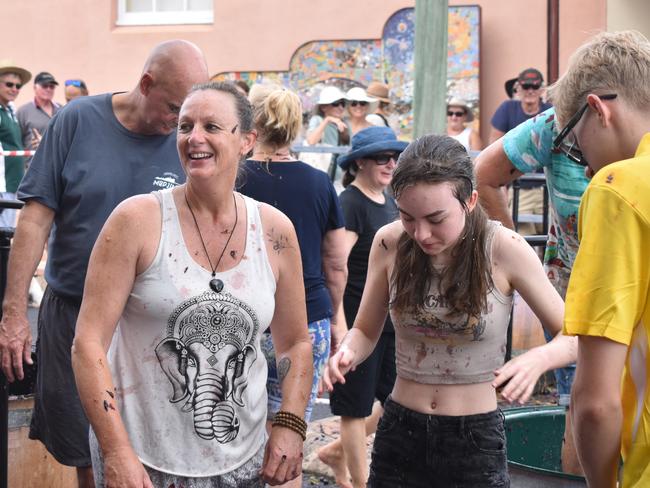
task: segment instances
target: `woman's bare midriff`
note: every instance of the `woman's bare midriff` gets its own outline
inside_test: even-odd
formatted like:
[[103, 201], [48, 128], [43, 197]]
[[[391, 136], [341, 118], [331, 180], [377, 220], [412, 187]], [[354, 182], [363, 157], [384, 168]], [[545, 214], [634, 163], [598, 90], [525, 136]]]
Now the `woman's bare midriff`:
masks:
[[459, 384], [455, 385], [443, 384], [425, 384], [402, 378], [398, 376], [391, 395], [392, 400], [409, 409], [422, 413], [432, 415], [443, 415], [454, 416], [478, 414], [493, 411], [497, 408], [497, 402], [496, 393], [490, 382], [471, 384]]

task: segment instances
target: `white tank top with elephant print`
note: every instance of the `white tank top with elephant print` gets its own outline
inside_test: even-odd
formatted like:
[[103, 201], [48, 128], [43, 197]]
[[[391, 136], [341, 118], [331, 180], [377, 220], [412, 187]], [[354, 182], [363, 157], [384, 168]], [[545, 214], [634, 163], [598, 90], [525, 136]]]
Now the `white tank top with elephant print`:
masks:
[[151, 265], [137, 277], [112, 342], [108, 356], [116, 388], [116, 400], [133, 448], [144, 464], [158, 471], [186, 477], [216, 476], [236, 469], [255, 455], [265, 441], [267, 364], [260, 348], [260, 336], [269, 326], [274, 312], [276, 283], [269, 261], [257, 202], [244, 196], [247, 218], [246, 244], [243, 257], [235, 267], [216, 276], [225, 284], [219, 294], [210, 289], [211, 273], [193, 260], [184, 242], [171, 189], [153, 193], [161, 200], [162, 232], [156, 255]]

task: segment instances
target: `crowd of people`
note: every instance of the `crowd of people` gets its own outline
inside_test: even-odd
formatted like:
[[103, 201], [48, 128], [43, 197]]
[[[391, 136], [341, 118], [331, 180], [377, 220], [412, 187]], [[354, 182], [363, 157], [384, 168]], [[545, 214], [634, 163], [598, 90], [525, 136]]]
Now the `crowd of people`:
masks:
[[[35, 100], [15, 112], [12, 102], [32, 74], [13, 65], [0, 66], [0, 134], [4, 149], [37, 148], [31, 161], [5, 159], [5, 196], [23, 200], [10, 256], [0, 332], [0, 365], [9, 382], [22, 378], [31, 358], [32, 337], [26, 314], [30, 283], [47, 241], [46, 289], [39, 312], [35, 400], [29, 438], [40, 440], [58, 462], [76, 468], [80, 487], [301, 487], [303, 445], [316, 396], [323, 387], [329, 391], [332, 412], [341, 417], [341, 437], [318, 451], [341, 487], [509, 486], [504, 419], [496, 399], [525, 403], [542, 373], [555, 369], [560, 403], [567, 409], [562, 458], [564, 471], [584, 474], [590, 487], [641, 487], [650, 483], [650, 389], [647, 384], [650, 313], [650, 185], [649, 178], [650, 41], [634, 31], [597, 34], [572, 55], [566, 73], [548, 89], [552, 107], [542, 100], [543, 75], [530, 67], [505, 84], [510, 99], [495, 112], [489, 146], [483, 150], [468, 102], [455, 98], [448, 101], [446, 135], [425, 135], [407, 144], [389, 127], [390, 87], [379, 82], [345, 92], [332, 85], [322, 88], [306, 132], [307, 143], [350, 147], [331, 160], [344, 172], [340, 196], [327, 174], [299, 160], [290, 148], [302, 132], [302, 104], [297, 94], [282, 86], [209, 81], [207, 62], [198, 46], [183, 40], [165, 41], [151, 51], [131, 91], [87, 96], [60, 108], [52, 99], [58, 81], [47, 71], [35, 76]], [[550, 196], [550, 229], [543, 263], [513, 227], [505, 187], [523, 173], [544, 170]], [[549, 342], [505, 362], [506, 334], [516, 291], [541, 321]], [[65, 96], [88, 95], [82, 80], [67, 80]], [[370, 467], [366, 461], [366, 436], [376, 431]]]

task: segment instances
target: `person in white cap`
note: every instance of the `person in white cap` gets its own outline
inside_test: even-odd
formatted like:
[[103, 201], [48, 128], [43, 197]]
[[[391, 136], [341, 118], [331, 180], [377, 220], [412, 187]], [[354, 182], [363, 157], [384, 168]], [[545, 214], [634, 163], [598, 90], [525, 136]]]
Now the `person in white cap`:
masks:
[[474, 120], [474, 116], [469, 106], [464, 100], [457, 98], [452, 98], [447, 105], [447, 135], [457, 140], [465, 147], [467, 151], [473, 150], [477, 151], [482, 149], [482, 142], [480, 136], [476, 130], [466, 124]]
[[366, 120], [369, 110], [370, 104], [374, 104], [377, 100], [371, 97], [369, 97], [364, 89], [360, 87], [354, 87], [347, 91], [346, 96], [348, 103], [348, 108], [349, 120], [352, 132], [352, 136], [361, 130], [372, 126], [373, 124]]
[[334, 86], [327, 86], [320, 93], [317, 103], [316, 114], [311, 117], [308, 127], [306, 141], [311, 145], [322, 143], [334, 146], [345, 145], [349, 144], [351, 135], [350, 128], [343, 119], [347, 102], [346, 95], [338, 88]]

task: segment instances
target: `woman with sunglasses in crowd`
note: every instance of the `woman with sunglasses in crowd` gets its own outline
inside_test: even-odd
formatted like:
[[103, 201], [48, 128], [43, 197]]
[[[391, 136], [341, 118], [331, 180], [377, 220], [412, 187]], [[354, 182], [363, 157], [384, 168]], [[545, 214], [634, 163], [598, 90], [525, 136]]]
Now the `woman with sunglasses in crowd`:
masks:
[[[369, 255], [374, 236], [378, 229], [396, 219], [398, 215], [394, 199], [386, 190], [391, 181], [397, 158], [408, 143], [398, 141], [391, 128], [373, 126], [360, 131], [353, 137], [351, 151], [339, 158], [337, 164], [344, 170], [343, 181], [344, 190], [340, 195], [345, 221], [345, 243], [348, 256], [348, 279], [343, 298], [344, 321], [351, 327], [354, 322], [366, 282]], [[321, 460], [333, 469], [337, 482], [343, 488], [364, 488], [368, 474], [368, 467], [366, 459], [366, 436], [374, 431], [381, 412], [380, 406], [372, 407], [376, 398], [382, 404], [392, 389], [395, 378], [394, 333], [392, 324], [384, 317], [378, 325], [384, 329], [374, 352], [349, 375], [347, 383], [336, 385], [330, 396], [330, 404], [333, 414], [341, 416], [341, 438], [322, 448], [318, 453]]]
[[[356, 321], [327, 367], [324, 377], [326, 385], [349, 382], [349, 375], [373, 351], [388, 311], [395, 325], [397, 378], [378, 427], [373, 448], [369, 487], [509, 487], [503, 416], [498, 409], [496, 389], [503, 386], [502, 395], [507, 401], [523, 403], [530, 396], [541, 373], [573, 362], [577, 355], [576, 339], [561, 335], [564, 306], [560, 297], [546, 277], [537, 255], [521, 236], [488, 219], [477, 201], [472, 162], [461, 144], [447, 136], [426, 135], [411, 143], [401, 155], [391, 184], [401, 218], [379, 230], [373, 241], [365, 290]], [[534, 348], [504, 364], [507, 326], [515, 290], [524, 298], [540, 321], [555, 337], [550, 343]]]
[[471, 127], [466, 125], [474, 120], [474, 116], [468, 104], [463, 100], [456, 98], [452, 98], [447, 105], [447, 135], [459, 141], [469, 153], [470, 150], [479, 151], [482, 149], [482, 142], [479, 133]]
[[309, 121], [307, 132], [306, 140], [309, 145], [322, 144], [334, 146], [349, 145], [351, 135], [349, 126], [343, 119], [347, 102], [345, 94], [337, 87], [333, 86], [327, 86], [319, 93], [319, 98], [317, 102], [316, 112]]
[[353, 135], [361, 130], [372, 126], [372, 124], [366, 120], [366, 118], [369, 112], [370, 104], [376, 102], [377, 100], [368, 96], [365, 90], [360, 87], [354, 87], [347, 91], [346, 95], [349, 118], [349, 122], [352, 134]]

